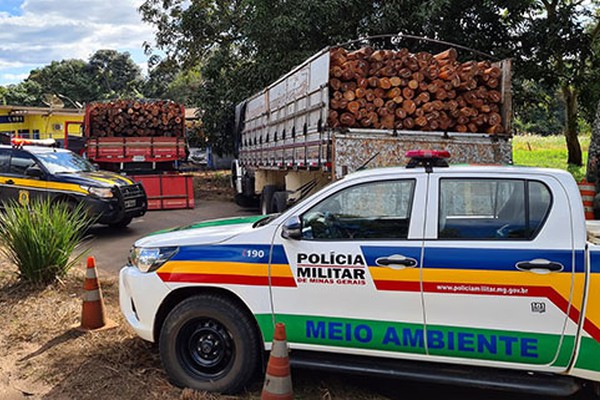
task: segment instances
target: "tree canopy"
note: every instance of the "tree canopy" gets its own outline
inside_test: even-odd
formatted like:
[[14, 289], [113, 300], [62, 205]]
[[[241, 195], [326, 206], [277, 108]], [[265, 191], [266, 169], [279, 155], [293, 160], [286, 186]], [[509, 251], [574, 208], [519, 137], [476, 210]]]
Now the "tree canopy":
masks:
[[[156, 26], [156, 46], [167, 55], [162, 60], [154, 54], [148, 77], [144, 79], [129, 54], [100, 49], [88, 60], [62, 60], [33, 71], [23, 83], [6, 87], [0, 93], [4, 102], [32, 105], [39, 102], [43, 93], [59, 93], [80, 102], [120, 97], [168, 98], [201, 108], [206, 135], [217, 151], [227, 152], [233, 149], [232, 131], [234, 105], [259, 90], [311, 55], [326, 47], [362, 37], [387, 33], [403, 33], [451, 42], [489, 54], [498, 59], [508, 57], [514, 60], [514, 100], [515, 128], [520, 131], [546, 134], [563, 130], [566, 137], [570, 164], [581, 164], [581, 152], [577, 138], [579, 122], [582, 118], [591, 123], [600, 97], [600, 52], [598, 14], [598, 0], [353, 0], [194, 0], [145, 0], [139, 8], [142, 19]], [[427, 50], [430, 45], [418, 41], [402, 40], [412, 51]]]

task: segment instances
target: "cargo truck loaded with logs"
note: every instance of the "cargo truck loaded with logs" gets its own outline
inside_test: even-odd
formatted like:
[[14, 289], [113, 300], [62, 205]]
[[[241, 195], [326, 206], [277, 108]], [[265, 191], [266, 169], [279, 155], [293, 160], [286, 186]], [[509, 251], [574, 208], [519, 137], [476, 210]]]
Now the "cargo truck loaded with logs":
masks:
[[181, 176], [177, 170], [177, 163], [187, 158], [185, 135], [185, 113], [183, 105], [167, 100], [115, 100], [113, 101], [92, 103], [87, 105], [84, 120], [84, 133], [86, 145], [86, 156], [103, 169], [131, 176], [135, 180], [142, 183], [148, 195], [148, 209], [194, 208], [193, 185], [191, 177]]
[[[511, 60], [494, 60], [489, 56], [457, 45], [404, 35], [380, 37], [390, 50], [363, 39], [323, 50], [236, 107], [235, 131], [237, 158], [232, 167], [232, 182], [236, 191], [236, 202], [243, 207], [259, 203], [263, 214], [279, 212], [330, 182], [358, 169], [406, 164], [405, 152], [414, 149], [448, 150], [456, 163], [512, 164], [511, 129]], [[416, 39], [432, 50], [413, 52], [398, 45], [398, 39]]]

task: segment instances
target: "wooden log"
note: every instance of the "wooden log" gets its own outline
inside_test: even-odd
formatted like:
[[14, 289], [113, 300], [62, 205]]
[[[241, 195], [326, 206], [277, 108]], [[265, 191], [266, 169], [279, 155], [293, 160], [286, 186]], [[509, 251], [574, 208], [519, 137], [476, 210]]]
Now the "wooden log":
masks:
[[341, 114], [340, 118], [340, 122], [342, 126], [349, 127], [351, 127], [355, 125], [356, 121], [354, 115], [346, 112], [346, 113]]
[[383, 78], [379, 79], [378, 87], [381, 88], [385, 90], [390, 89], [392, 85], [391, 84], [390, 79], [389, 79], [386, 77], [381, 77]]
[[433, 56], [433, 58], [437, 61], [445, 61], [443, 60], [455, 61], [457, 58], [457, 53], [456, 49], [452, 48], [450, 48], [446, 50]]
[[367, 79], [368, 81], [368, 83], [371, 88], [375, 88], [379, 86], [379, 80], [377, 77], [373, 76], [372, 76]]
[[397, 87], [401, 85], [402, 79], [398, 76], [394, 76], [390, 78], [390, 83], [393, 87]]
[[403, 110], [405, 111], [407, 115], [411, 115], [412, 114], [416, 111], [417, 107], [414, 101], [409, 99], [407, 99], [403, 101], [402, 106]]
[[350, 101], [347, 106], [347, 108], [350, 113], [357, 114], [358, 110], [360, 109], [360, 105], [358, 101]]

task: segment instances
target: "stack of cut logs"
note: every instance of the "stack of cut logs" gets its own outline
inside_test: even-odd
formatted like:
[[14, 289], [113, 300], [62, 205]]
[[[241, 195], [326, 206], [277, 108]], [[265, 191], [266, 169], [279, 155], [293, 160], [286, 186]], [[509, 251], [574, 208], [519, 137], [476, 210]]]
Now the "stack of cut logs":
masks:
[[425, 52], [413, 54], [406, 49], [396, 51], [386, 50], [376, 50], [366, 47], [352, 52], [339, 48], [331, 50], [330, 85], [330, 108], [328, 120], [330, 128], [342, 127], [434, 131], [504, 133], [500, 108], [502, 98], [500, 90], [501, 69], [487, 61], [458, 62], [456, 50], [452, 48], [435, 55]]
[[182, 134], [184, 119], [183, 110], [181, 106], [171, 101], [161, 101], [117, 100], [103, 103], [94, 103], [89, 105], [90, 129], [91, 136], [96, 137], [114, 136], [118, 137], [135, 136], [177, 136]]

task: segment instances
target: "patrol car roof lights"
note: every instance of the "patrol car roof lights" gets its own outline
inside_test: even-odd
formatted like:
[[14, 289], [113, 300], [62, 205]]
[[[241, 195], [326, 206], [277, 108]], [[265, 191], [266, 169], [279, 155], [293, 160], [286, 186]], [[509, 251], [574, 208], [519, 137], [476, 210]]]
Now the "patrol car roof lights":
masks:
[[46, 139], [38, 139], [18, 138], [11, 138], [11, 144], [13, 147], [34, 146], [43, 146], [52, 147], [56, 146], [56, 141], [50, 138]]
[[158, 269], [178, 252], [179, 248], [177, 247], [133, 247], [130, 251], [129, 260], [130, 264], [137, 268], [142, 272], [152, 272]]
[[405, 153], [405, 157], [409, 158], [410, 160], [407, 165], [406, 168], [424, 167], [426, 172], [430, 174], [433, 170], [433, 167], [449, 167], [448, 163], [445, 159], [450, 158], [450, 153], [446, 150], [410, 150]]

